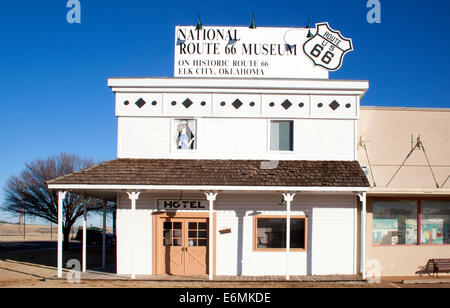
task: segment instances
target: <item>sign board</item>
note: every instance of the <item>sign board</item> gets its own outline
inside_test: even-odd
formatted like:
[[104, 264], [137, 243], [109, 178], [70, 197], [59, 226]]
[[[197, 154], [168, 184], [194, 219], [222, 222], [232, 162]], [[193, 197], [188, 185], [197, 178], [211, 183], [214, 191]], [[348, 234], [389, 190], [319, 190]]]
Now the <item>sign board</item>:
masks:
[[209, 208], [209, 202], [205, 200], [165, 200], [159, 199], [161, 200], [157, 200], [157, 208], [160, 210], [208, 210]]
[[315, 64], [331, 71], [337, 70], [341, 67], [343, 58], [345, 54], [353, 50], [352, 40], [344, 37], [338, 31], [331, 29], [328, 23], [320, 23], [316, 25], [316, 34], [303, 45], [303, 51]]
[[245, 27], [205, 27], [199, 30], [192, 26], [177, 26], [175, 32], [175, 54], [174, 77], [233, 78], [309, 78], [328, 79], [328, 71], [325, 67], [316, 65], [304, 52], [303, 46], [308, 40], [308, 29], [302, 28], [277, 28], [263, 27], [252, 29]]

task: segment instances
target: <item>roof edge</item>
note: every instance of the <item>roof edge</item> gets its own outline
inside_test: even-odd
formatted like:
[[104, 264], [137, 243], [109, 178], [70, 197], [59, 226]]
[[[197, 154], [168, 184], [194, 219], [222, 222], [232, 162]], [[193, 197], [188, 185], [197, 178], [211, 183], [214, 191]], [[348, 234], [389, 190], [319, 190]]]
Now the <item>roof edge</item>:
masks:
[[137, 191], [154, 190], [177, 190], [214, 191], [281, 191], [304, 192], [353, 192], [351, 193], [365, 192], [369, 191], [370, 187], [355, 187], [311, 186], [234, 186], [204, 185], [187, 186], [183, 185], [122, 185], [118, 184], [114, 185], [110, 184], [101, 185], [97, 184], [50, 184], [48, 189], [87, 190], [105, 190], [109, 189], [114, 190], [133, 190]]
[[78, 171], [66, 174], [62, 176], [49, 180], [48, 180], [44, 182], [48, 185], [47, 186], [58, 180], [64, 179], [64, 178], [78, 174], [84, 172], [94, 169], [108, 163], [119, 160], [119, 158], [118, 158], [111, 160], [107, 161], [91, 166], [87, 168], [82, 169]]
[[397, 111], [420, 111], [439, 112], [450, 112], [450, 108], [430, 107], [417, 107], [397, 106], [360, 106], [361, 111], [362, 110], [376, 110]]

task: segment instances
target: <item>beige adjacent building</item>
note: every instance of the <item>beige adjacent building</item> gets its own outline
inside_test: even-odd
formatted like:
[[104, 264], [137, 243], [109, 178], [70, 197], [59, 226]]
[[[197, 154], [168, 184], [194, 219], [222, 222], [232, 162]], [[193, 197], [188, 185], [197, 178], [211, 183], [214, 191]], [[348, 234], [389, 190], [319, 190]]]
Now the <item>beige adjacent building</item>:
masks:
[[371, 107], [361, 107], [357, 138], [357, 152], [360, 163], [367, 167], [366, 171], [371, 187], [367, 195], [367, 261], [368, 270], [379, 271], [382, 276], [398, 276], [419, 274], [420, 266], [424, 266], [430, 258], [450, 258], [450, 109]]

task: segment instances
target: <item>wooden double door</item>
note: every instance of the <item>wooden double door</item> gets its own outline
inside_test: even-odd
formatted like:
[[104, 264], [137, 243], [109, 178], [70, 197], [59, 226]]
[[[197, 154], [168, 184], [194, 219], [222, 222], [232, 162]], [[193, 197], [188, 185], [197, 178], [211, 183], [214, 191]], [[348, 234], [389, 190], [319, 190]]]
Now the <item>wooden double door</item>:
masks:
[[209, 226], [207, 218], [159, 218], [159, 249], [158, 256], [160, 268], [159, 272], [163, 274], [186, 276], [196, 276], [208, 274], [208, 232]]

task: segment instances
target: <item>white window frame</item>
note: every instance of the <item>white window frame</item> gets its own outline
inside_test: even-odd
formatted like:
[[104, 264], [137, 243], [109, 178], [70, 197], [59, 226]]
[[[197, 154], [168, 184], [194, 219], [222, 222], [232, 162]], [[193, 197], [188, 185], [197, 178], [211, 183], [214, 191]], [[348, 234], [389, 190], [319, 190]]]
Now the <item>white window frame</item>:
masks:
[[[295, 154], [296, 152], [295, 132], [296, 124], [294, 119], [268, 119], [267, 122], [267, 139], [266, 137], [267, 143], [267, 152], [271, 154]], [[273, 122], [291, 122], [292, 124], [292, 150], [290, 151], [278, 151], [271, 150], [271, 123]]]
[[[170, 123], [171, 127], [170, 128], [170, 152], [173, 153], [195, 153], [199, 152], [199, 126], [200, 122], [198, 118], [190, 117], [177, 117], [175, 118], [171, 118]], [[177, 148], [175, 136], [176, 131], [175, 125], [176, 121], [180, 121], [181, 120], [191, 120], [195, 121], [195, 132], [196, 130], [195, 137], [195, 147], [193, 150], [189, 149], [185, 150]]]
[[[258, 238], [257, 234], [258, 228], [258, 224], [257, 223], [258, 219], [282, 219], [286, 220], [288, 216], [284, 215], [276, 215], [264, 214], [260, 214], [253, 217], [253, 232], [252, 236], [253, 248], [253, 252], [286, 252], [286, 247], [274, 248], [258, 248], [257, 245]], [[290, 248], [290, 251], [295, 252], [308, 252], [309, 237], [310, 233], [309, 226], [309, 218], [305, 215], [301, 215], [293, 214], [290, 219], [304, 219], [304, 230], [305, 234], [304, 239], [304, 248]], [[283, 223], [286, 224], [286, 221]]]

